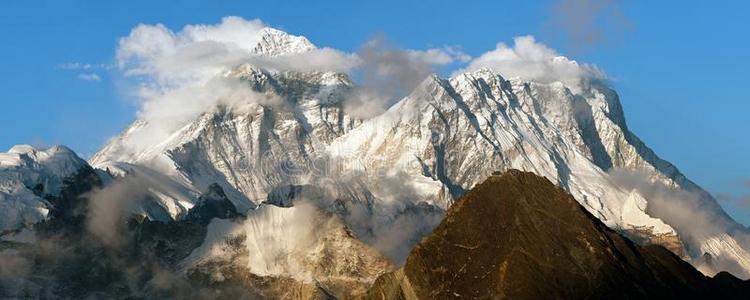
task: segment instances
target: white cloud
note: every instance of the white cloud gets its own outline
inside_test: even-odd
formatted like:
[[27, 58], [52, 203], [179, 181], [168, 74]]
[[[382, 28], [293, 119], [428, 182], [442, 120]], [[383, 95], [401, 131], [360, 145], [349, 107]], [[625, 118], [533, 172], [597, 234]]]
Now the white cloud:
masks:
[[605, 79], [605, 73], [594, 65], [582, 64], [561, 55], [557, 52], [543, 44], [536, 41], [533, 36], [515, 37], [513, 48], [503, 43], [498, 43], [495, 49], [485, 53], [470, 62], [468, 66], [458, 72], [472, 71], [482, 68], [488, 68], [499, 73], [507, 78], [518, 77], [529, 80], [545, 83], [559, 81], [571, 86], [577, 86], [581, 80], [590, 79]]
[[168, 138], [173, 132], [192, 121], [204, 113], [212, 111], [216, 106], [223, 105], [239, 111], [246, 108], [250, 105], [260, 104], [268, 106], [279, 105], [284, 101], [275, 94], [255, 92], [250, 85], [236, 78], [219, 76], [213, 78], [205, 83], [193, 85], [187, 85], [171, 89], [156, 89], [148, 87], [143, 87], [137, 92], [142, 102], [139, 117], [147, 122], [147, 128], [130, 134], [124, 145], [130, 151], [138, 152], [145, 147], [158, 144]]
[[188, 25], [176, 33], [160, 24], [154, 25], [139, 25], [126, 37], [120, 40], [116, 58], [118, 67], [128, 75], [143, 75], [155, 80], [157, 84], [163, 87], [182, 86], [188, 84], [202, 83], [230, 68], [246, 63], [270, 69], [305, 71], [315, 70], [322, 71], [347, 71], [356, 65], [356, 58], [352, 56], [330, 48], [313, 48], [308, 51], [277, 56], [260, 56], [252, 53], [258, 43], [262, 32], [267, 26], [259, 19], [247, 20], [238, 17], [226, 17], [217, 25]]
[[93, 66], [89, 64], [85, 64], [76, 62], [77, 63], [67, 63], [61, 64], [56, 67], [59, 69], [70, 70], [85, 69], [89, 69]]
[[324, 71], [347, 72], [357, 67], [359, 61], [356, 55], [346, 53], [330, 48], [320, 48], [302, 53], [294, 53], [281, 56], [270, 57], [264, 56], [256, 56], [248, 60], [248, 63], [268, 69], [277, 70], [285, 70], [305, 72], [312, 71]]
[[101, 81], [101, 77], [98, 74], [94, 73], [81, 73], [77, 75], [78, 79], [86, 81], [93, 81], [97, 82]]
[[430, 65], [445, 65], [457, 62], [468, 62], [472, 58], [457, 47], [446, 47], [444, 48], [433, 48], [425, 50], [405, 50], [405, 52], [411, 60], [423, 62]]
[[120, 39], [116, 56], [117, 66], [128, 75], [144, 75], [156, 80], [159, 85], [179, 85], [201, 79], [205, 80], [221, 71], [225, 67], [238, 62], [244, 57], [249, 56], [252, 45], [257, 42], [258, 33], [266, 26], [259, 20], [246, 20], [236, 17], [225, 17], [218, 25], [188, 25], [178, 32], [174, 32], [161, 24], [153, 25], [141, 24], [134, 28], [128, 36]]
[[72, 63], [66, 63], [57, 65], [56, 68], [60, 70], [73, 71], [79, 71], [76, 77], [80, 80], [87, 81], [96, 82], [100, 82], [102, 79], [100, 75], [96, 73], [96, 71], [103, 70], [108, 70], [112, 68], [112, 65], [104, 64], [94, 64], [86, 63], [74, 62]]

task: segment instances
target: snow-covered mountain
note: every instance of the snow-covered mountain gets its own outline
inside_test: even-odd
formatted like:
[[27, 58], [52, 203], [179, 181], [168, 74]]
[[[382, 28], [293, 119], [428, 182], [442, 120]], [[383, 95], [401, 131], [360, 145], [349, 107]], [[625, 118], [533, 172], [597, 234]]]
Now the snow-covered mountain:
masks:
[[[617, 93], [602, 84], [587, 81], [575, 88], [560, 82], [542, 83], [516, 78], [507, 79], [488, 69], [464, 73], [448, 79], [432, 76], [382, 115], [362, 121], [348, 115], [343, 104], [354, 85], [345, 74], [329, 72], [278, 72], [241, 64], [225, 76], [239, 78], [256, 91], [276, 95], [284, 101], [271, 105], [250, 102], [240, 107], [217, 106], [170, 135], [168, 139], [143, 151], [130, 152], [127, 148], [129, 135], [149, 127], [140, 119], [91, 158], [92, 165], [101, 168], [121, 162], [146, 166], [156, 166], [191, 189], [200, 190], [217, 181], [242, 212], [264, 202], [273, 188], [303, 184], [320, 185], [332, 182], [339, 198], [375, 203], [388, 202], [387, 188], [374, 182], [397, 175], [413, 203], [424, 201], [445, 209], [463, 192], [495, 171], [513, 168], [530, 171], [551, 179], [570, 192], [591, 212], [606, 224], [643, 241], [659, 243], [682, 255], [697, 258], [707, 253], [734, 261], [745, 271], [750, 271], [750, 254], [733, 239], [734, 232], [715, 232], [702, 236], [680, 232], [682, 224], [674, 224], [651, 207], [648, 193], [623, 183], [612, 172], [632, 172], [649, 182], [698, 195], [699, 201], [726, 228], [741, 228], [726, 215], [709, 195], [679, 172], [677, 168], [661, 159], [628, 129]], [[315, 47], [302, 37], [295, 37], [277, 30], [266, 29], [254, 54], [275, 56], [309, 51]], [[355, 173], [362, 185], [353, 185], [347, 180]], [[713, 247], [717, 238], [721, 247]]]
[[20, 229], [47, 219], [54, 207], [47, 198], [60, 196], [67, 184], [66, 180], [72, 179], [77, 173], [88, 167], [86, 161], [80, 158], [71, 150], [63, 146], [56, 146], [46, 149], [37, 149], [28, 145], [13, 146], [7, 153], [0, 153], [0, 234]]
[[251, 52], [256, 55], [275, 56], [280, 56], [299, 53], [303, 53], [317, 48], [308, 39], [302, 36], [294, 36], [280, 30], [268, 27], [265, 27], [259, 34], [259, 42]]
[[[487, 68], [442, 78], [434, 74], [381, 115], [363, 121], [347, 113], [347, 101], [357, 87], [345, 73], [282, 71], [242, 63], [222, 74], [253, 90], [253, 98], [246, 101], [219, 102], [156, 142], [144, 144], [141, 137], [154, 129], [148, 118], [140, 118], [88, 160], [106, 179], [136, 177], [150, 200], [130, 207], [132, 213], [154, 220], [181, 220], [198, 203], [202, 193], [216, 183], [246, 220], [215, 220], [209, 224], [205, 242], [180, 264], [186, 274], [233, 262], [223, 258], [241, 249], [243, 266], [256, 276], [280, 276], [311, 282], [325, 278], [354, 282], [370, 282], [380, 270], [352, 275], [357, 261], [374, 266], [385, 266], [378, 255], [369, 252], [371, 247], [398, 264], [406, 257], [407, 251], [438, 223], [443, 212], [463, 193], [498, 170], [521, 169], [546, 177], [573, 195], [590, 212], [608, 226], [640, 242], [661, 244], [711, 274], [730, 265], [737, 276], [750, 277], [750, 241], [744, 228], [729, 218], [708, 194], [642, 143], [628, 128], [617, 93], [598, 82], [584, 82], [574, 87], [562, 82], [543, 83], [521, 78], [507, 78]], [[54, 194], [61, 180], [86, 164], [62, 147], [43, 151], [15, 149], [1, 159], [0, 212], [13, 212], [0, 224], [10, 230], [45, 219], [50, 205], [32, 190], [42, 180], [45, 193]], [[317, 48], [305, 38], [269, 28], [261, 30], [257, 45], [246, 55], [260, 57], [280, 57], [313, 51]], [[696, 230], [663, 208], [675, 206], [681, 195], [711, 218], [704, 220], [720, 229]], [[47, 160], [58, 152], [70, 153], [73, 158]], [[298, 203], [314, 206], [314, 219]], [[243, 236], [241, 247], [229, 242], [232, 236]], [[706, 266], [705, 254], [723, 264]], [[331, 255], [348, 261], [325, 265]], [[313, 240], [289, 239], [298, 235], [313, 236]]]
[[[747, 271], [749, 253], [737, 244], [731, 235], [715, 232], [698, 236], [688, 232], [679, 232], [683, 223], [671, 224], [670, 216], [650, 208], [649, 202], [663, 199], [649, 199], [650, 194], [626, 184], [610, 171], [633, 171], [645, 181], [660, 183], [670, 188], [690, 192], [718, 223], [729, 224], [734, 223], [719, 207], [712, 198], [684, 176], [672, 165], [658, 157], [628, 130], [617, 95], [610, 89], [593, 83], [576, 94], [560, 82], [543, 84], [516, 79], [506, 80], [499, 74], [484, 70], [461, 74], [450, 79], [429, 78], [411, 94], [382, 115], [368, 121], [335, 141], [328, 149], [336, 159], [364, 162], [354, 166], [389, 172], [400, 171], [409, 173], [416, 182], [429, 178], [441, 184], [431, 191], [435, 199], [448, 199], [441, 206], [450, 205], [450, 201], [496, 170], [521, 169], [545, 176], [570, 192], [593, 214], [609, 226], [627, 233], [636, 238], [662, 244], [679, 254], [683, 251], [694, 257], [707, 253], [729, 258]], [[722, 239], [723, 250], [710, 249], [712, 239]], [[733, 224], [744, 238], [741, 226]]]

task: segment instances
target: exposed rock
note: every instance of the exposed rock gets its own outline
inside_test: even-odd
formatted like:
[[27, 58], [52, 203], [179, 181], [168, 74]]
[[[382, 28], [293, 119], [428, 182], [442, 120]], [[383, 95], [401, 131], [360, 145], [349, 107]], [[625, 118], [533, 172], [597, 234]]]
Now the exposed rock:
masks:
[[401, 270], [380, 277], [369, 292], [368, 299], [583, 299], [708, 298], [741, 299], [747, 295], [742, 293], [750, 284], [725, 273], [712, 280], [661, 246], [639, 246], [610, 229], [588, 212], [570, 195], [546, 179], [530, 173], [511, 170], [500, 176], [492, 176], [459, 199], [449, 210], [443, 222], [413, 250]]
[[688, 260], [690, 259], [683, 243], [677, 235], [671, 233], [655, 234], [650, 230], [645, 228], [635, 228], [631, 229], [624, 229], [619, 232], [639, 245], [659, 245], [664, 247], [671, 251], [683, 259]]
[[218, 184], [211, 184], [206, 192], [201, 196], [196, 204], [189, 211], [185, 219], [197, 221], [204, 225], [206, 225], [214, 218], [228, 219], [240, 216], [235, 207]]

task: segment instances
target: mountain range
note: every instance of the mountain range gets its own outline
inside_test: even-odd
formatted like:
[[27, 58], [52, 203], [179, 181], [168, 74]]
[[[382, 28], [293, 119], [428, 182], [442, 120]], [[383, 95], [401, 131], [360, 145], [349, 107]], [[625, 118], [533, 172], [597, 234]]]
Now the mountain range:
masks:
[[[351, 112], [350, 100], [359, 88], [347, 73], [327, 71], [287, 71], [245, 63], [234, 66], [219, 77], [239, 91], [240, 100], [221, 102], [169, 129], [143, 115], [86, 161], [62, 145], [43, 150], [19, 145], [0, 155], [0, 249], [5, 271], [0, 271], [0, 295], [11, 297], [50, 295], [77, 298], [94, 291], [103, 295], [147, 297], [201, 295], [205, 296], [281, 298], [350, 297], [365, 295], [379, 276], [388, 273], [374, 288], [393, 292], [398, 281], [433, 263], [428, 246], [450, 221], [465, 227], [475, 221], [451, 221], [452, 214], [468, 215], [495, 212], [507, 217], [504, 210], [460, 210], [461, 198], [497, 179], [493, 172], [518, 169], [542, 176], [558, 187], [554, 195], [570, 194], [586, 212], [574, 216], [584, 226], [597, 228], [587, 238], [606, 236], [617, 243], [594, 251], [629, 251], [623, 259], [636, 266], [618, 279], [639, 285], [674, 270], [681, 272], [681, 285], [657, 281], [681, 289], [686, 282], [707, 282], [682, 259], [710, 277], [724, 270], [744, 279], [750, 278], [750, 232], [725, 214], [713, 197], [656, 154], [628, 129], [619, 97], [605, 82], [590, 80], [574, 84], [510, 78], [486, 68], [458, 73], [446, 79], [433, 74], [384, 112], [368, 119]], [[305, 38], [267, 27], [259, 33], [258, 43], [247, 56], [275, 58], [302, 54], [319, 49]], [[533, 206], [555, 219], [571, 207], [536, 199]], [[414, 293], [425, 300], [425, 290], [436, 283], [412, 282]], [[68, 270], [66, 266], [93, 256], [98, 258], [89, 265]], [[493, 239], [472, 236], [472, 241], [500, 244], [502, 230]], [[413, 270], [415, 255], [427, 262]], [[67, 245], [57, 253], [49, 249], [58, 244]], [[454, 273], [458, 260], [444, 266]], [[562, 237], [548, 243], [567, 243]], [[646, 285], [642, 293], [655, 292]], [[646, 256], [633, 263], [632, 256]]]

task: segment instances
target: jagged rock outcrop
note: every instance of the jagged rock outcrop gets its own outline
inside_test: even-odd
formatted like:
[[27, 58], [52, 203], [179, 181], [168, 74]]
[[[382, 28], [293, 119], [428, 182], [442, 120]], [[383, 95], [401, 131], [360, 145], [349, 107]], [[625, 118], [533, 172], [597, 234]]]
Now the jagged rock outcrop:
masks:
[[218, 184], [213, 184], [209, 186], [207, 191], [201, 196], [196, 204], [189, 210], [187, 216], [183, 219], [188, 220], [196, 221], [206, 226], [213, 218], [228, 219], [234, 218], [240, 216], [231, 202]]

